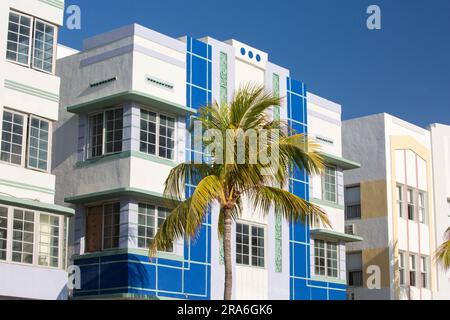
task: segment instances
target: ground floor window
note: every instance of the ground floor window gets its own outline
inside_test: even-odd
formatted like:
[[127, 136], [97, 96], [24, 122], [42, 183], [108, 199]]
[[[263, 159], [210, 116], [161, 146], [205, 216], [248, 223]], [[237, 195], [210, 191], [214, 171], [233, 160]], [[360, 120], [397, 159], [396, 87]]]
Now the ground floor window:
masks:
[[61, 249], [65, 246], [63, 229], [66, 222], [62, 216], [48, 213], [8, 206], [0, 206], [0, 261], [9, 261], [22, 264], [46, 266], [56, 268], [63, 268], [62, 259], [65, 251]]
[[236, 263], [242, 265], [247, 265], [255, 267], [265, 267], [265, 231], [264, 227], [260, 226], [247, 224], [243, 223], [236, 223]]
[[338, 276], [338, 246], [337, 242], [327, 241], [318, 239], [314, 239], [314, 267], [315, 275], [319, 276], [323, 276], [337, 278]]

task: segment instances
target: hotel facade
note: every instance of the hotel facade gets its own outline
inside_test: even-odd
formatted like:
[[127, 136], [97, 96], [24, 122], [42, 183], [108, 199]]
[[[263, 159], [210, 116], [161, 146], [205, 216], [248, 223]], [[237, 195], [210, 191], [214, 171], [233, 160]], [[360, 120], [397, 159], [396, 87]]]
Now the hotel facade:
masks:
[[[75, 211], [72, 227], [73, 243], [70, 249], [74, 263], [81, 269], [81, 288], [73, 292], [74, 298], [199, 299], [222, 299], [224, 270], [222, 252], [217, 231], [218, 208], [212, 208], [201, 228], [196, 242], [183, 239], [177, 241], [170, 252], [159, 252], [155, 259], [148, 259], [148, 244], [169, 212], [164, 206], [163, 192], [164, 182], [170, 170], [179, 163], [192, 159], [195, 155], [186, 128], [199, 108], [215, 100], [224, 103], [230, 101], [234, 92], [243, 84], [250, 82], [264, 85], [267, 90], [285, 99], [280, 107], [274, 109], [273, 116], [287, 120], [296, 131], [316, 136], [323, 145], [323, 155], [327, 162], [327, 173], [322, 177], [310, 177], [298, 171], [289, 180], [289, 189], [300, 197], [316, 202], [329, 213], [334, 230], [312, 229], [303, 223], [290, 224], [274, 212], [263, 216], [247, 205], [233, 229], [233, 299], [346, 299], [345, 243], [362, 239], [344, 233], [344, 192], [343, 171], [360, 167], [355, 163], [342, 158], [341, 129], [341, 106], [307, 92], [304, 84], [291, 78], [289, 70], [272, 63], [267, 53], [235, 40], [222, 42], [208, 37], [196, 40], [190, 37], [175, 39], [138, 25], [134, 24], [85, 40], [82, 52], [73, 52], [58, 60], [57, 73], [61, 78], [60, 120], [54, 128], [54, 173], [58, 176], [56, 200], [62, 205], [70, 204]], [[187, 197], [194, 191], [195, 185], [187, 183]]]
[[[429, 130], [421, 128], [385, 113], [344, 121], [343, 130], [344, 155], [350, 155], [362, 164], [361, 168], [345, 174], [346, 212], [346, 232], [363, 237], [363, 242], [347, 244], [347, 268], [350, 299], [364, 300], [379, 299], [425, 300], [432, 299], [450, 299], [449, 274], [444, 272], [434, 259], [434, 252], [442, 242], [446, 228], [450, 225], [449, 186], [450, 177], [449, 152], [449, 126], [436, 124], [431, 126]], [[373, 266], [379, 267], [379, 288], [373, 287], [377, 282], [372, 280]]]
[[64, 4], [60, 1], [1, 0], [0, 7], [0, 123], [1, 138], [0, 161], [0, 299], [67, 299], [66, 248], [66, 234], [68, 217], [74, 213], [71, 208], [55, 205], [55, 177], [52, 173], [52, 128], [58, 119], [60, 79], [55, 75], [56, 49], [58, 28], [63, 22]]

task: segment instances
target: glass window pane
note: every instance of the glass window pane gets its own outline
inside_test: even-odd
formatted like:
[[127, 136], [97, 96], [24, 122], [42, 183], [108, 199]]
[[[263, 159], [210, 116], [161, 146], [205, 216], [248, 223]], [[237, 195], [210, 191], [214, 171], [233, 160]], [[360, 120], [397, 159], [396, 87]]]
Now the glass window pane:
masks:
[[53, 69], [54, 41], [55, 27], [49, 24], [40, 21], [36, 21], [35, 25], [34, 40], [33, 63], [33, 68], [41, 70], [52, 74]]
[[9, 16], [8, 33], [8, 40], [6, 56], [8, 60], [25, 64], [29, 65], [30, 39], [31, 23], [31, 19], [20, 14], [14, 12], [10, 12]]

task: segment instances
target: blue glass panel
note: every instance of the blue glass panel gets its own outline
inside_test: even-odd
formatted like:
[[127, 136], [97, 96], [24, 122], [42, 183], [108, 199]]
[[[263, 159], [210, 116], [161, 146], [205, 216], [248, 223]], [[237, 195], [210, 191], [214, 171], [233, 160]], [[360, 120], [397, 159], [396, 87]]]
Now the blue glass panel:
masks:
[[196, 56], [192, 56], [192, 84], [193, 84], [200, 87], [205, 88], [207, 87], [207, 61], [204, 59], [200, 58]]

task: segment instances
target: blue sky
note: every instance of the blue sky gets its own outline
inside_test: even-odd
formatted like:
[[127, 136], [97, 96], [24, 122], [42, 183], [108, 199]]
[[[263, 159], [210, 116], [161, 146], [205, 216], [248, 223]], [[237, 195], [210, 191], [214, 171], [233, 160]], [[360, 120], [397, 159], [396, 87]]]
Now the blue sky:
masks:
[[[387, 112], [424, 127], [435, 122], [450, 124], [450, 0], [281, 0], [275, 1], [261, 0], [257, 1], [180, 0], [149, 1], [145, 0], [66, 0], [66, 5], [75, 4], [80, 6], [82, 15], [82, 30], [69, 30], [62, 28], [59, 41], [63, 44], [79, 49], [84, 38], [135, 22], [173, 37], [188, 35], [199, 38], [208, 35], [220, 40], [233, 38], [269, 53], [269, 58], [272, 62], [289, 68], [293, 77], [306, 83], [309, 91], [341, 104], [343, 108], [343, 118], [347, 119], [382, 112]], [[373, 3], [379, 5], [382, 13], [382, 30], [372, 32], [366, 28], [366, 8]]]

